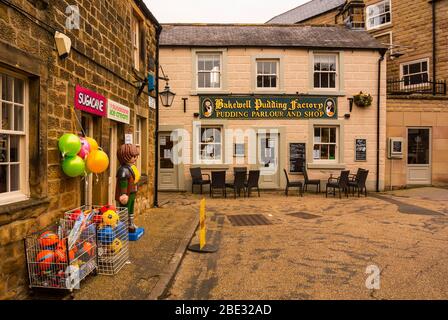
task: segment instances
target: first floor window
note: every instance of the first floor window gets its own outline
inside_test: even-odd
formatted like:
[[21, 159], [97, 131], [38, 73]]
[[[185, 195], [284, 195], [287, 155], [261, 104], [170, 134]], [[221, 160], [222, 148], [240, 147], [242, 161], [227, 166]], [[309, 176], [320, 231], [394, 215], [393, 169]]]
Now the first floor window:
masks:
[[198, 88], [221, 88], [221, 53], [202, 53], [197, 55], [197, 84]]
[[257, 88], [278, 88], [278, 61], [274, 60], [257, 60]]
[[336, 62], [337, 60], [337, 55], [333, 54], [319, 54], [314, 56], [314, 88], [332, 88], [332, 89], [336, 88], [336, 84], [337, 66]]
[[381, 26], [390, 22], [391, 20], [391, 9], [390, 0], [387, 0], [371, 5], [367, 7], [367, 29], [370, 29]]
[[1, 106], [0, 118], [0, 202], [6, 198], [15, 194], [26, 193], [26, 189], [24, 183], [26, 175], [26, 166], [27, 160], [25, 159], [26, 137], [25, 118], [27, 113], [25, 95], [25, 80], [0, 72], [0, 108]]
[[200, 142], [199, 144], [200, 160], [209, 161], [219, 161], [223, 158], [221, 157], [222, 153], [222, 131], [220, 127], [200, 127]]
[[428, 60], [423, 60], [402, 64], [402, 71], [403, 81], [405, 86], [414, 85], [428, 82], [429, 75], [428, 72]]
[[336, 160], [337, 144], [337, 127], [330, 127], [318, 126], [314, 128], [313, 160]]
[[140, 22], [138, 18], [134, 15], [133, 15], [131, 19], [132, 42], [132, 48], [133, 58], [134, 68], [137, 70], [141, 69], [140, 68]]

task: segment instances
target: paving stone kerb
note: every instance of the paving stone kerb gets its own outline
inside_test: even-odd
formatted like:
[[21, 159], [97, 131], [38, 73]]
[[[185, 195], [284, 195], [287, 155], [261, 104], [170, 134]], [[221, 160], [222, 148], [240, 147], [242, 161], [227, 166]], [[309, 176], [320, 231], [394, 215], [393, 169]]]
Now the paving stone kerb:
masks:
[[[137, 219], [137, 224], [145, 228], [145, 235], [138, 242], [130, 242], [130, 264], [125, 265], [117, 275], [111, 276], [91, 276], [85, 282], [81, 283], [81, 290], [76, 291], [75, 299], [80, 300], [137, 300], [156, 299], [163, 295], [178, 267], [185, 251], [198, 224], [199, 209], [199, 202], [192, 199], [184, 202], [179, 206], [165, 205], [160, 208], [149, 209]], [[165, 202], [161, 196], [161, 203]]]

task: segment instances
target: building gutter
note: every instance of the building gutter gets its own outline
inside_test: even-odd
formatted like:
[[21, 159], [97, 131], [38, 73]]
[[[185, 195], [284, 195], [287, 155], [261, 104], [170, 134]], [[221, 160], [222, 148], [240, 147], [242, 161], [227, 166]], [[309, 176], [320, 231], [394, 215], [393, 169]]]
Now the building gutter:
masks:
[[156, 30], [156, 58], [155, 65], [156, 71], [155, 75], [156, 79], [155, 84], [156, 106], [155, 113], [155, 120], [154, 153], [154, 169], [155, 167], [154, 176], [153, 207], [156, 208], [158, 207], [158, 184], [159, 176], [158, 178], [159, 168], [159, 150], [158, 146], [159, 142], [159, 109], [160, 105], [159, 98], [159, 73], [160, 65], [159, 56], [160, 40], [160, 36], [162, 28], [159, 24]]
[[436, 43], [436, 1], [438, 0], [433, 0], [431, 1], [432, 5], [432, 54], [433, 66], [432, 70], [433, 82], [433, 96], [437, 95], [436, 94]]
[[376, 192], [380, 192], [379, 184], [380, 174], [379, 176], [380, 164], [380, 121], [381, 93], [381, 66], [386, 52], [387, 51], [384, 50], [380, 51], [381, 56], [378, 61], [378, 69], [377, 100], [377, 145], [376, 174]]

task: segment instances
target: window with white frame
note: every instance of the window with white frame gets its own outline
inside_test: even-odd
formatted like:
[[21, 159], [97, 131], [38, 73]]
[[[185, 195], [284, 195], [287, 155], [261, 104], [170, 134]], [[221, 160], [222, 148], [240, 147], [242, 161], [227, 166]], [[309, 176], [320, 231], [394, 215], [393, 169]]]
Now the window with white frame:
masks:
[[138, 157], [136, 165], [140, 173], [142, 171], [142, 131], [144, 118], [138, 117], [137, 115], [136, 119], [135, 134], [135, 145], [139, 148], [140, 154], [140, 156]]
[[337, 161], [337, 150], [338, 138], [337, 136], [338, 132], [337, 127], [321, 126], [314, 126], [313, 151], [313, 159], [319, 161], [319, 160], [330, 161]]
[[415, 85], [423, 83], [427, 83], [429, 78], [428, 63], [428, 58], [423, 60], [415, 61], [401, 64], [401, 69], [403, 82], [405, 86]]
[[367, 29], [371, 29], [379, 27], [387, 24], [391, 22], [391, 5], [390, 0], [386, 0], [366, 7], [366, 11]]
[[199, 127], [199, 135], [200, 133], [199, 142], [199, 160], [206, 162], [220, 162], [222, 159], [222, 127]]
[[335, 89], [337, 86], [337, 54], [314, 54], [314, 88], [324, 88]]
[[22, 79], [4, 73], [0, 71], [0, 103], [1, 107], [0, 138], [0, 202], [12, 202], [15, 196], [26, 196], [27, 192], [26, 180], [27, 172], [26, 145], [26, 117], [28, 113], [26, 102], [25, 91], [26, 82]]
[[221, 53], [199, 53], [197, 56], [197, 87], [201, 89], [214, 88], [221, 88]]
[[256, 83], [257, 88], [278, 88], [279, 70], [278, 72], [279, 66], [279, 60], [267, 60], [257, 59], [256, 62], [256, 76], [257, 85]]
[[132, 36], [133, 64], [135, 69], [139, 70], [140, 66], [140, 22], [138, 18], [134, 15], [133, 14], [131, 20]]

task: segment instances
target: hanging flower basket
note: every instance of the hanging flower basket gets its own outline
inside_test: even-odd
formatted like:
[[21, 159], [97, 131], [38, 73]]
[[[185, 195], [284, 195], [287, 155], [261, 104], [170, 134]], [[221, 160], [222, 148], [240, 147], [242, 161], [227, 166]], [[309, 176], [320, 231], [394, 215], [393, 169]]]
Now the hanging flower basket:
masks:
[[372, 97], [370, 94], [366, 94], [361, 91], [359, 94], [355, 95], [354, 96], [354, 103], [359, 107], [367, 107], [371, 105], [372, 103], [373, 98]]

